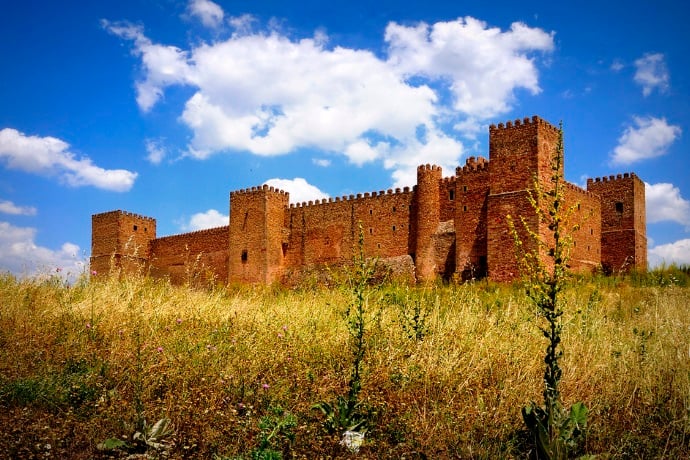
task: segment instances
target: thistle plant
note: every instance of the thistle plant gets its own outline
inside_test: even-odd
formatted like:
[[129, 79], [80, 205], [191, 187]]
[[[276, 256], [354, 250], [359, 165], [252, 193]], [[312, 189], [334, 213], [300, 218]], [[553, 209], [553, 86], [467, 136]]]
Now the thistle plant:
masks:
[[[527, 277], [526, 294], [536, 306], [542, 322], [540, 329], [548, 342], [544, 359], [546, 366], [544, 374], [543, 407], [533, 402], [522, 409], [523, 419], [536, 445], [538, 458], [549, 459], [564, 459], [577, 450], [586, 425], [587, 409], [582, 402], [575, 403], [567, 412], [562, 405], [559, 388], [562, 372], [560, 361], [564, 353], [560, 348], [562, 329], [563, 301], [560, 296], [568, 277], [567, 267], [572, 245], [571, 231], [577, 231], [577, 225], [569, 228], [569, 220], [577, 206], [566, 207], [562, 174], [563, 150], [563, 133], [561, 124], [556, 148], [551, 160], [550, 186], [545, 189], [536, 179], [534, 192], [529, 192], [528, 199], [537, 216], [537, 227], [545, 224], [548, 231], [546, 239], [541, 236], [539, 230], [531, 228], [525, 219], [521, 217], [521, 223], [531, 243], [528, 250], [519, 236], [511, 217], [507, 216], [514, 239], [521, 271]], [[543, 254], [549, 257], [544, 261]]]
[[353, 295], [353, 302], [348, 305], [345, 316], [349, 338], [349, 348], [352, 354], [352, 364], [350, 376], [348, 383], [348, 392], [346, 396], [338, 396], [335, 403], [322, 402], [315, 404], [313, 408], [321, 411], [326, 417], [324, 425], [329, 432], [345, 431], [350, 432], [357, 430], [361, 432], [366, 423], [366, 416], [362, 413], [359, 395], [362, 386], [361, 381], [362, 366], [367, 348], [366, 339], [366, 312], [368, 301], [368, 287], [375, 270], [375, 264], [366, 258], [364, 252], [364, 239], [362, 227], [360, 222], [359, 227], [358, 249], [354, 259], [353, 274], [350, 278], [350, 285]]

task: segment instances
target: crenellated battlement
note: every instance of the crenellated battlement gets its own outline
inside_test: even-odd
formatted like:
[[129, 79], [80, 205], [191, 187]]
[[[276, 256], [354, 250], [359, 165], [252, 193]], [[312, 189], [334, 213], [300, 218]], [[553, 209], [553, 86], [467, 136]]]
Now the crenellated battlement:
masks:
[[508, 130], [521, 129], [527, 127], [539, 126], [557, 132], [559, 128], [554, 126], [548, 122], [535, 115], [532, 118], [526, 117], [521, 120], [517, 119], [513, 121], [508, 121], [504, 124], [505, 123], [500, 123], [497, 125], [491, 124], [489, 128], [491, 134], [491, 131], [501, 131]]
[[467, 157], [465, 166], [458, 166], [456, 169], [456, 176], [462, 173], [472, 172], [479, 171], [484, 171], [488, 170], [489, 166], [489, 160], [484, 157], [476, 157], [472, 156], [468, 158]]
[[229, 224], [224, 226], [214, 227], [205, 229], [197, 230], [192, 231], [183, 233], [175, 234], [157, 238], [156, 241], [168, 240], [172, 240], [182, 238], [187, 238], [191, 236], [202, 236], [210, 234], [214, 234], [220, 231], [227, 230], [229, 229]]
[[265, 184], [259, 186], [255, 186], [230, 192], [230, 196], [252, 194], [258, 192], [266, 192], [274, 193], [282, 195], [289, 195], [289, 193], [281, 189]]
[[418, 172], [431, 171], [441, 171], [442, 169], [440, 166], [436, 165], [424, 164], [426, 165], [422, 165], [418, 166], [417, 170]]
[[625, 173], [619, 174], [614, 175], [604, 176], [593, 178], [588, 178], [587, 181], [588, 186], [593, 183], [606, 182], [611, 182], [628, 179], [635, 179], [641, 182], [641, 179], [634, 173], [629, 173]]
[[580, 194], [584, 196], [592, 197], [596, 197], [596, 194], [585, 189], [581, 187], [566, 181], [562, 181], [561, 184], [564, 188], [575, 192]]
[[407, 194], [411, 192], [410, 187], [405, 187], [385, 190], [360, 193], [356, 194], [344, 195], [344, 196], [324, 198], [319, 200], [311, 200], [307, 202], [293, 203], [289, 205], [289, 209], [300, 208], [304, 208], [314, 206], [319, 206], [334, 203], [362, 200], [372, 198], [402, 194]]
[[145, 216], [138, 214], [120, 210], [113, 210], [115, 211], [110, 211], [102, 213], [94, 214], [93, 217], [95, 218], [102, 217], [106, 217], [112, 215], [117, 215], [145, 221], [152, 222], [152, 223], [156, 221], [156, 219], [151, 217]]

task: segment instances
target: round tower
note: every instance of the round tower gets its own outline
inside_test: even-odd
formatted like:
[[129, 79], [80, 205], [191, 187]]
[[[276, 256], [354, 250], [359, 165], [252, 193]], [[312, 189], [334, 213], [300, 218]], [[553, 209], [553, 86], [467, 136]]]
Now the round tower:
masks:
[[434, 279], [437, 273], [437, 266], [433, 242], [433, 236], [440, 224], [440, 192], [439, 185], [442, 178], [442, 167], [427, 164], [419, 166], [417, 170], [416, 205], [416, 239], [415, 260], [417, 279], [423, 281]]

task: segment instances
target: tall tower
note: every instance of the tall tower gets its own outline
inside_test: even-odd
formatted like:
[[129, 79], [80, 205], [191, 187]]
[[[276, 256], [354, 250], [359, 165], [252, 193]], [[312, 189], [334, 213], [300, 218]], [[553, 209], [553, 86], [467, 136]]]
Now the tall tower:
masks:
[[417, 171], [416, 204], [416, 237], [415, 260], [417, 279], [423, 281], [434, 279], [438, 271], [435, 252], [432, 238], [440, 223], [440, 182], [442, 178], [442, 167], [427, 164], [418, 167]]
[[229, 282], [270, 283], [280, 280], [284, 269], [284, 260], [288, 239], [285, 227], [285, 215], [289, 202], [289, 193], [265, 185], [230, 193], [230, 218], [228, 258], [229, 256], [228, 275]]
[[[515, 279], [519, 274], [514, 239], [509, 227], [507, 216], [511, 216], [519, 236], [528, 251], [532, 249], [531, 241], [520, 219], [525, 221], [529, 228], [541, 235], [545, 235], [545, 228], [538, 220], [536, 213], [529, 201], [529, 193], [534, 189], [535, 179], [543, 190], [547, 190], [551, 187], [552, 161], [559, 137], [559, 130], [542, 119], [535, 116], [521, 120], [490, 126], [489, 139], [489, 191], [487, 215], [487, 245], [488, 273], [491, 278], [497, 281]], [[563, 173], [563, 163], [561, 163], [561, 178]]]
[[587, 180], [587, 189], [601, 197], [601, 263], [605, 271], [618, 272], [634, 269], [647, 270], [647, 248], [645, 194], [645, 186], [642, 180], [633, 173], [627, 173], [620, 175]]
[[156, 219], [118, 210], [92, 215], [92, 239], [90, 263], [91, 271], [103, 275], [109, 273], [111, 268], [120, 269], [127, 273], [135, 272], [146, 268], [150, 258], [150, 242], [156, 238]]

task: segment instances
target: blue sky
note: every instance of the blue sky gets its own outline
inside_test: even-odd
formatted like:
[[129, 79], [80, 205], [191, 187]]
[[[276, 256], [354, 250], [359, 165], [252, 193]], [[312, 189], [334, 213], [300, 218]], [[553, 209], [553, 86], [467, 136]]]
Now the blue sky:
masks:
[[289, 191], [293, 202], [413, 184], [417, 164], [436, 163], [449, 175], [469, 156], [488, 156], [488, 125], [536, 114], [554, 124], [564, 121], [567, 180], [583, 186], [587, 178], [634, 171], [646, 182], [650, 261], [690, 263], [690, 126], [690, 85], [688, 7], [681, 1], [572, 2], [448, 1], [405, 2], [144, 0], [139, 1], [57, 2], [27, 0], [4, 5], [0, 24], [0, 269], [23, 275], [44, 272], [78, 273], [89, 256], [91, 214], [120, 209], [157, 218], [159, 236], [227, 224], [229, 191], [269, 183]]

